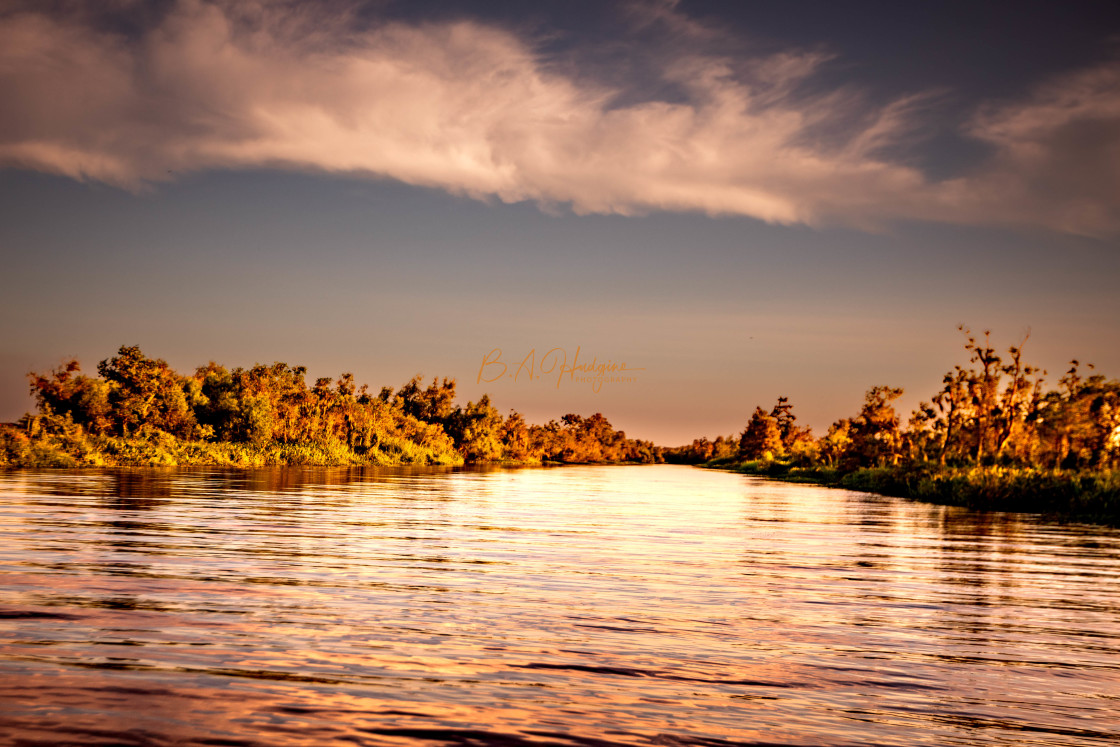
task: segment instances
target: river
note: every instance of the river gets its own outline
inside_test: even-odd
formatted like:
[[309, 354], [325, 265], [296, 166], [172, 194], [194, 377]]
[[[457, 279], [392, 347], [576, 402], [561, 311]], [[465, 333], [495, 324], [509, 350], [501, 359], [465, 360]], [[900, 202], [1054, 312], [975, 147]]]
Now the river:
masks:
[[30, 471], [0, 472], [0, 745], [572, 745], [1106, 745], [1120, 741], [1120, 529], [1049, 523], [1030, 515], [985, 513], [678, 466], [618, 466], [507, 470], [361, 470], [355, 469]]

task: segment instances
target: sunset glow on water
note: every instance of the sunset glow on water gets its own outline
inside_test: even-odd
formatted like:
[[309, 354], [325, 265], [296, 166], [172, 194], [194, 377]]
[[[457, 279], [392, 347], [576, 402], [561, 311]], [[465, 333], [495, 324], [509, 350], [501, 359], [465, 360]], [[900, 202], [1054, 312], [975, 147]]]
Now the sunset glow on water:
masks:
[[472, 471], [220, 470], [6, 473], [0, 482], [0, 744], [647, 744], [1104, 745], [1120, 737], [1116, 701], [1120, 688], [1120, 591], [1115, 582], [1120, 533], [1108, 528], [1049, 525], [1024, 515], [986, 514], [675, 466]]

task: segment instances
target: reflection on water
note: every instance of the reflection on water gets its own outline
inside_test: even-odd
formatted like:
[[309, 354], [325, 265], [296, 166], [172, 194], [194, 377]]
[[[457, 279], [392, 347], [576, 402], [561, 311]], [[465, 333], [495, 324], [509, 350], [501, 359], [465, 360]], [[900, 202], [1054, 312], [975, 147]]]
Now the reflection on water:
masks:
[[0, 474], [0, 745], [399, 745], [403, 744], [690, 745], [1104, 745], [1120, 740], [1120, 530], [1047, 524], [1022, 515], [987, 514], [673, 466], [502, 470], [343, 470], [20, 472]]

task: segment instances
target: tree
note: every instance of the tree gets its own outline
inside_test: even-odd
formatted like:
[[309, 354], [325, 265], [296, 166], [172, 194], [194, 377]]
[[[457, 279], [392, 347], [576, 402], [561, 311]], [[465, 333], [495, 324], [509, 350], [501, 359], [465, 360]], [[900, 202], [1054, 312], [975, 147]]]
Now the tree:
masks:
[[484, 395], [476, 402], [468, 402], [465, 407], [456, 408], [447, 418], [447, 431], [465, 460], [469, 462], [481, 462], [496, 460], [502, 453], [501, 435], [502, 418], [499, 412], [491, 405], [488, 395]]
[[845, 418], [833, 423], [830, 427], [826, 435], [822, 437], [818, 443], [818, 449], [820, 456], [830, 468], [838, 466], [851, 447], [852, 441], [851, 437], [852, 421]]
[[39, 411], [44, 414], [55, 414], [69, 417], [89, 432], [96, 434], [110, 433], [113, 427], [109, 399], [110, 388], [106, 380], [81, 376], [79, 362], [71, 359], [47, 374], [29, 373], [30, 391], [36, 398]]
[[846, 461], [859, 466], [883, 466], [887, 464], [896, 464], [900, 454], [901, 440], [898, 417], [891, 403], [903, 394], [903, 389], [884, 386], [875, 386], [866, 393], [864, 404], [858, 416], [852, 420], [849, 430], [850, 443], [844, 455]]
[[1081, 375], [1079, 361], [1073, 360], [1070, 368], [1060, 380], [1061, 389], [1044, 394], [1037, 408], [1038, 460], [1055, 468], [1107, 468], [1117, 463], [1120, 447], [1120, 381], [1107, 381], [1102, 375], [1094, 374], [1086, 378]]
[[445, 377], [441, 382], [435, 377], [426, 389], [420, 389], [421, 378], [418, 374], [399, 389], [395, 396], [395, 402], [399, 404], [405, 414], [428, 423], [444, 424], [455, 409], [456, 381]]
[[770, 459], [781, 454], [783, 449], [780, 424], [776, 417], [757, 406], [746, 428], [741, 435], [739, 445], [739, 459]]
[[532, 447], [529, 427], [521, 413], [511, 410], [509, 415], [505, 418], [500, 429], [499, 434], [502, 450], [502, 458], [514, 461], [528, 461], [540, 457], [540, 453], [535, 453]]
[[195, 428], [196, 421], [184, 391], [186, 384], [163, 360], [147, 358], [137, 346], [122, 346], [115, 357], [101, 361], [97, 370], [110, 386], [108, 398], [111, 409], [113, 426], [122, 435], [127, 436], [144, 427], [162, 430], [173, 435], [190, 438]]
[[795, 455], [801, 461], [807, 459], [816, 448], [811, 433], [811, 428], [800, 429], [795, 424], [797, 418], [793, 413], [787, 397], [780, 396], [775, 406], [770, 413], [778, 425], [781, 443], [781, 452], [786, 455]]
[[943, 378], [943, 389], [932, 398], [933, 405], [938, 408], [938, 414], [933, 422], [934, 430], [942, 434], [937, 456], [937, 460], [940, 465], [945, 465], [948, 458], [955, 453], [967, 458], [968, 450], [964, 443], [964, 433], [971, 409], [968, 391], [969, 374], [957, 365], [953, 371], [946, 374]]

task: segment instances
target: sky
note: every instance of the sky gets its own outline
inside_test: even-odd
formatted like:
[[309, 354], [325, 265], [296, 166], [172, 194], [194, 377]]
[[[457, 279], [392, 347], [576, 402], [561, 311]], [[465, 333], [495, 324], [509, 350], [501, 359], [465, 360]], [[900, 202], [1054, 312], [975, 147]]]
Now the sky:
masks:
[[[137, 345], [186, 374], [214, 359], [230, 368], [277, 361], [309, 367], [309, 378], [352, 372], [359, 383], [398, 387], [415, 374], [455, 378], [462, 402], [488, 393], [500, 411], [519, 410], [532, 422], [599, 411], [629, 435], [667, 445], [740, 432], [754, 409], [788, 396], [800, 421], [820, 436], [834, 420], [857, 413], [866, 389], [883, 384], [904, 388], [902, 415], [937, 392], [944, 373], [967, 360], [959, 325], [984, 332], [1001, 351], [1026, 339], [1025, 359], [1046, 369], [1052, 386], [1074, 358], [1115, 379], [1120, 371], [1120, 13], [1111, 2], [559, 2], [76, 0], [0, 1], [0, 421], [13, 421], [32, 407], [25, 376], [76, 357], [90, 374], [122, 345]], [[561, 365], [616, 368], [611, 381], [557, 376]]]

